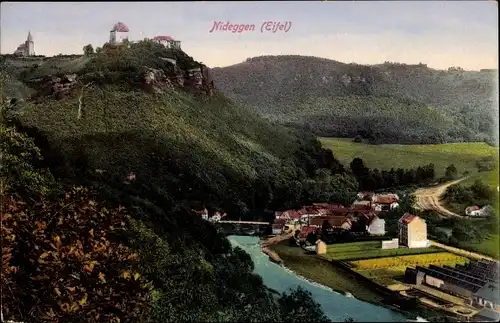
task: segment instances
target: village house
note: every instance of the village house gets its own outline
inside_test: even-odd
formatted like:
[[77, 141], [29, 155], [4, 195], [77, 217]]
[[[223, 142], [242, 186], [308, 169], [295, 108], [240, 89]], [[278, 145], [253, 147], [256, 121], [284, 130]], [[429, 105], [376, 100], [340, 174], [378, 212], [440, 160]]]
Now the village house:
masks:
[[357, 199], [360, 200], [371, 200], [372, 198], [375, 194], [374, 192], [366, 191], [362, 191], [357, 194]]
[[352, 207], [362, 207], [371, 209], [372, 207], [372, 201], [370, 200], [359, 200], [361, 201], [357, 201], [353, 202]]
[[226, 215], [227, 214], [223, 211], [216, 211], [213, 216], [209, 217], [209, 221], [213, 222], [217, 222], [222, 220]]
[[481, 214], [481, 208], [478, 206], [470, 206], [465, 209], [465, 214], [468, 216], [480, 216]]
[[286, 220], [284, 219], [279, 219], [274, 221], [276, 222], [273, 224], [272, 225], [272, 234], [275, 235], [280, 235], [283, 231], [284, 228], [286, 224]]
[[493, 215], [495, 211], [493, 207], [490, 205], [488, 205], [481, 208], [478, 206], [472, 206], [468, 207], [465, 209], [465, 213], [467, 216], [478, 217], [487, 217]]
[[429, 243], [427, 236], [427, 226], [425, 220], [424, 220], [417, 216], [409, 213], [405, 213], [398, 221], [398, 232], [399, 244], [406, 246], [409, 248], [423, 248], [428, 247]]
[[375, 216], [370, 217], [366, 226], [366, 229], [369, 234], [373, 236], [380, 236], [385, 235], [386, 231], [385, 230], [385, 221], [384, 219], [380, 219], [378, 216], [374, 215]]
[[400, 207], [398, 203], [399, 199], [397, 195], [395, 194], [386, 194], [382, 195], [374, 195], [372, 198], [372, 206], [373, 210], [381, 212], [382, 211], [389, 211], [398, 207]]
[[309, 222], [309, 226], [313, 226], [321, 228], [323, 225], [324, 221], [328, 221], [328, 222], [332, 228], [333, 229], [340, 229], [348, 231], [352, 229], [353, 223], [354, 218], [351, 216], [322, 216], [320, 217], [310, 218]]
[[321, 240], [317, 240], [315, 244], [315, 250], [316, 254], [325, 254], [327, 251], [327, 247], [326, 243]]
[[315, 233], [318, 229], [318, 227], [316, 226], [306, 226], [308, 225], [304, 226], [300, 229], [300, 232], [298, 236], [298, 240], [301, 242], [305, 241], [307, 237], [310, 233]]
[[202, 219], [207, 220], [209, 219], [209, 214], [207, 209], [205, 207], [205, 209], [197, 211], [198, 210], [191, 210], [195, 213], [200, 216], [201, 216]]

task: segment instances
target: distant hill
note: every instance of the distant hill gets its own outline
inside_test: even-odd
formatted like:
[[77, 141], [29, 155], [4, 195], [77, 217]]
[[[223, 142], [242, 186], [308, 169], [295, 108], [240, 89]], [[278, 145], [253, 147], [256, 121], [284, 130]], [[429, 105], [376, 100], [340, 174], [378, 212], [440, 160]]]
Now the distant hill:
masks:
[[231, 99], [252, 109], [270, 120], [311, 130], [319, 136], [342, 137], [354, 137], [358, 135], [374, 143], [436, 143], [470, 141], [494, 141], [495, 121], [499, 114], [491, 109], [497, 104], [494, 100], [494, 79], [498, 74], [491, 70], [478, 72], [452, 68], [446, 71], [430, 69], [424, 64], [410, 65], [391, 63], [369, 66], [343, 63], [321, 58], [289, 55], [285, 56], [266, 56], [251, 58], [242, 63], [222, 68], [212, 68], [218, 88]]

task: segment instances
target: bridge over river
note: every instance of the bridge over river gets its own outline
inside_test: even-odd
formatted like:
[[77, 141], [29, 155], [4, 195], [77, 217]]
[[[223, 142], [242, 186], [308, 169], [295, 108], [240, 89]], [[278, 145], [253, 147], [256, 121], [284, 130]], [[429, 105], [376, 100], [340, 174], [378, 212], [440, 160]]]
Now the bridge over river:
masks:
[[267, 233], [270, 229], [271, 224], [269, 222], [251, 221], [234, 221], [229, 220], [225, 221], [218, 221], [213, 223], [219, 230], [225, 234], [232, 235], [236, 234], [245, 235], [262, 235]]

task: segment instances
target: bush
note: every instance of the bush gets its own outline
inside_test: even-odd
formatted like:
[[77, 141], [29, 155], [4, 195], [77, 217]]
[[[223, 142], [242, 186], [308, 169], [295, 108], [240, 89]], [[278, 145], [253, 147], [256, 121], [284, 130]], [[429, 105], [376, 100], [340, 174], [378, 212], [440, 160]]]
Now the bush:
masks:
[[43, 160], [40, 150], [35, 144], [33, 140], [25, 135], [18, 132], [13, 128], [0, 125], [0, 153], [2, 166], [0, 168], [0, 182], [4, 185], [3, 189], [24, 194], [33, 195], [46, 194], [55, 188], [54, 179], [48, 170], [41, 167]]
[[5, 274], [10, 293], [3, 300], [5, 314], [11, 319], [33, 322], [49, 321], [54, 322], [148, 322], [150, 286], [135, 269], [137, 255], [124, 245], [118, 242], [118, 238], [126, 231], [125, 213], [122, 208], [108, 209], [97, 203], [86, 189], [75, 188], [67, 193], [64, 200], [52, 201], [44, 198], [35, 203], [28, 203], [14, 194], [2, 200], [2, 207], [7, 216], [1, 217], [7, 231], [2, 233], [10, 234], [10, 255], [6, 254], [6, 259], [10, 258], [11, 268], [2, 266], [2, 278]]

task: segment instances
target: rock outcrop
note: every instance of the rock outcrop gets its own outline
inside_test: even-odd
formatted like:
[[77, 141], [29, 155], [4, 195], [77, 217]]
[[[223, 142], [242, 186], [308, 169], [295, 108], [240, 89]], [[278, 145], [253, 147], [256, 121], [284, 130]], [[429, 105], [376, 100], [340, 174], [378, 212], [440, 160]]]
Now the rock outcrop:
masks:
[[33, 83], [35, 83], [39, 89], [35, 94], [34, 97], [47, 96], [52, 96], [57, 99], [61, 99], [67, 96], [70, 92], [77, 84], [77, 74], [68, 74], [60, 77], [52, 75], [42, 79], [33, 80]]

